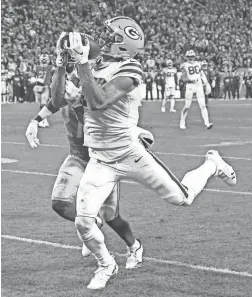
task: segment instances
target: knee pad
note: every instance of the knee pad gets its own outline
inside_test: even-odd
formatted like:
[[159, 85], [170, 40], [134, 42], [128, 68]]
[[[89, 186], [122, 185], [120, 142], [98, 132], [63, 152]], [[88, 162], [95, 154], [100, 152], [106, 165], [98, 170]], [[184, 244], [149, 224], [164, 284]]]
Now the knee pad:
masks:
[[81, 216], [77, 216], [75, 219], [75, 224], [77, 229], [81, 235], [83, 237], [87, 239], [88, 239], [93, 228], [95, 224], [95, 218], [93, 217]]
[[67, 201], [56, 200], [52, 200], [52, 209], [59, 215], [63, 218], [73, 222], [75, 221], [76, 212], [76, 208], [74, 203]]

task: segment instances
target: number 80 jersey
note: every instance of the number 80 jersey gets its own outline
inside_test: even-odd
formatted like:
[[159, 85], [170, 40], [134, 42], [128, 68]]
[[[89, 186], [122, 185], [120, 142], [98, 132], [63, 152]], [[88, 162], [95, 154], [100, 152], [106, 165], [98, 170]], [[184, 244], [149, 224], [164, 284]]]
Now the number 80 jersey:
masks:
[[186, 62], [182, 64], [181, 65], [181, 71], [186, 73], [186, 77], [187, 81], [196, 82], [201, 82], [201, 66], [200, 62], [194, 61], [190, 62]]

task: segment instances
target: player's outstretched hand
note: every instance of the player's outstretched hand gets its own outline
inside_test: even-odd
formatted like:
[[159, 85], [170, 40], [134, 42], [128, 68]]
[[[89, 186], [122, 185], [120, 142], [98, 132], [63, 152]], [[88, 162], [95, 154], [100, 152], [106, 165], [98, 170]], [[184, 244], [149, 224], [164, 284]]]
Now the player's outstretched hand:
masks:
[[28, 126], [25, 134], [30, 145], [33, 148], [37, 147], [39, 144], [39, 139], [37, 138], [38, 130], [38, 121], [32, 119]]
[[88, 61], [88, 57], [90, 49], [89, 39], [86, 36], [85, 45], [83, 45], [82, 40], [81, 34], [77, 32], [70, 32], [69, 35], [69, 42], [70, 46], [68, 46], [68, 42], [66, 39], [64, 42], [64, 49], [66, 49], [74, 60], [78, 63], [81, 64], [87, 63]]
[[211, 87], [209, 83], [206, 83], [205, 87], [205, 91], [206, 95], [209, 95], [211, 92]]

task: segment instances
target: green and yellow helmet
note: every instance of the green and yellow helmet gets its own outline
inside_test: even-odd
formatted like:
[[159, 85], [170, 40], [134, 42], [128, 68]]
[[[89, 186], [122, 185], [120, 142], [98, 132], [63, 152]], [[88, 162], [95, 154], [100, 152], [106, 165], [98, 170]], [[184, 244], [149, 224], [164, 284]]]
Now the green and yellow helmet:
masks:
[[101, 53], [104, 55], [111, 56], [115, 58], [133, 58], [139, 51], [143, 49], [144, 45], [144, 34], [140, 26], [132, 19], [128, 17], [120, 16], [119, 17], [115, 17], [105, 21], [104, 25], [100, 31], [96, 35], [94, 39], [97, 41], [101, 49]]

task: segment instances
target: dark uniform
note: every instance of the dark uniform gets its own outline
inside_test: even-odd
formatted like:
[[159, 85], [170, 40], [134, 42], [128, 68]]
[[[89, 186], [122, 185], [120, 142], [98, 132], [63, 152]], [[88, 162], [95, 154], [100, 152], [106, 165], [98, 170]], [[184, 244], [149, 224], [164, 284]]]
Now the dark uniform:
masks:
[[151, 100], [153, 100], [153, 93], [152, 89], [153, 83], [153, 79], [151, 75], [149, 73], [148, 75], [145, 79], [146, 89], [146, 100], [148, 100], [148, 95], [150, 91]]
[[155, 77], [156, 88], [157, 92], [157, 99], [160, 99], [160, 92], [161, 94], [161, 99], [164, 99], [165, 85], [165, 77], [166, 77], [164, 73], [160, 73], [160, 71]]
[[224, 99], [226, 99], [227, 95], [228, 92], [228, 96], [230, 100], [231, 98], [231, 89], [232, 81], [232, 77], [231, 73], [225, 73], [224, 78]]
[[252, 98], [252, 74], [249, 75], [248, 73], [244, 78], [246, 89], [246, 99]]
[[237, 95], [237, 99], [240, 99], [240, 76], [236, 73], [235, 73], [232, 78], [232, 95], [234, 100]]

